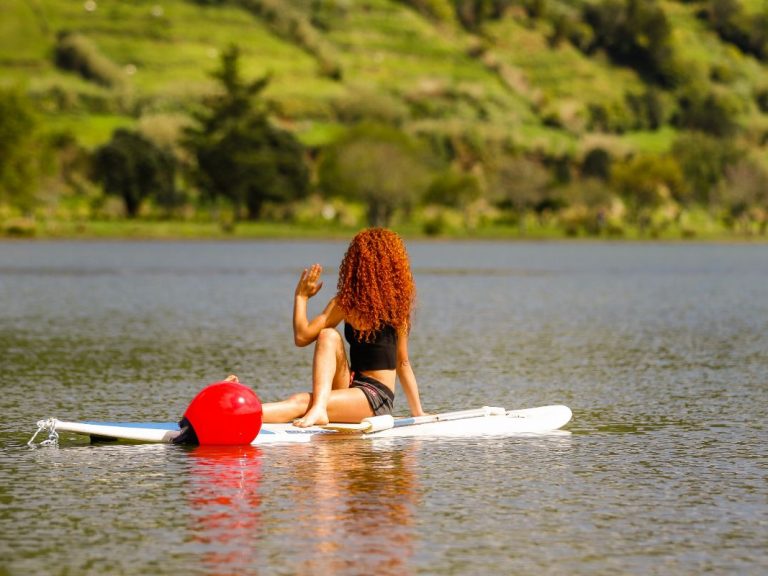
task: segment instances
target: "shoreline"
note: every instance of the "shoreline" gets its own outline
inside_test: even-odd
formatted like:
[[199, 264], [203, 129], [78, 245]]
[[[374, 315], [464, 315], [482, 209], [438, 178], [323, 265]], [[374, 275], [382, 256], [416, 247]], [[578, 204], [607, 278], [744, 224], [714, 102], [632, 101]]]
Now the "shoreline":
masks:
[[[365, 226], [354, 227], [324, 224], [300, 224], [269, 222], [241, 222], [229, 230], [215, 222], [131, 220], [96, 220], [84, 222], [58, 221], [34, 222], [29, 228], [0, 230], [0, 242], [31, 241], [164, 241], [174, 242], [195, 241], [292, 241], [328, 241], [347, 240]], [[440, 234], [427, 234], [419, 224], [392, 225], [391, 228], [408, 240], [430, 241], [547, 242], [583, 243], [645, 243], [698, 244], [702, 243], [762, 245], [768, 243], [768, 235], [740, 234], [723, 230], [683, 230], [672, 228], [659, 233], [642, 233], [636, 229], [629, 229], [626, 234], [574, 235], [554, 227], [537, 227], [524, 231], [516, 226], [485, 226], [472, 231], [448, 230]]]

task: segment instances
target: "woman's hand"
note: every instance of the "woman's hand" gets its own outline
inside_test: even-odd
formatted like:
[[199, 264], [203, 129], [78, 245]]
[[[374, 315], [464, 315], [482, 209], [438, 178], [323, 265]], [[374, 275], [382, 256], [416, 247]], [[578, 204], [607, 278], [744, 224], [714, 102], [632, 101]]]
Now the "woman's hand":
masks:
[[310, 298], [317, 294], [322, 287], [323, 283], [320, 279], [322, 268], [319, 264], [314, 264], [308, 269], [304, 269], [302, 273], [296, 288], [295, 294], [297, 297]]

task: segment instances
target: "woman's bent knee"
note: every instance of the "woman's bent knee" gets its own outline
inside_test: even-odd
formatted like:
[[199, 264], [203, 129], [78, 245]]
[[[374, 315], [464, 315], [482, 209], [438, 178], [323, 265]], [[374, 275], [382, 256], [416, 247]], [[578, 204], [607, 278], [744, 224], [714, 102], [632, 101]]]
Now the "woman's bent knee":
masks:
[[293, 409], [299, 411], [303, 414], [309, 406], [311, 399], [311, 395], [305, 392], [292, 394], [285, 400], [291, 405]]
[[317, 340], [317, 344], [336, 345], [341, 343], [341, 336], [338, 331], [334, 328], [325, 328], [320, 331]]
[[332, 350], [338, 353], [339, 350], [343, 350], [343, 344], [341, 336], [337, 330], [333, 328], [322, 329], [317, 339], [316, 348], [321, 350], [330, 352]]

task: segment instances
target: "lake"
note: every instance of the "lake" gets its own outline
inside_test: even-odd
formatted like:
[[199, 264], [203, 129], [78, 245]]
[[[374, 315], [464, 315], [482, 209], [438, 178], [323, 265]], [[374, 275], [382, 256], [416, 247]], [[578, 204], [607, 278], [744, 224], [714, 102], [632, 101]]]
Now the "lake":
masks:
[[[518, 408], [563, 402], [574, 410], [570, 434], [511, 438], [350, 440], [287, 446], [196, 448], [161, 445], [94, 445], [65, 433], [58, 447], [27, 447], [39, 418], [176, 421], [200, 388], [234, 372], [266, 401], [309, 388], [312, 350], [293, 347], [291, 325], [292, 293], [301, 268], [318, 261], [326, 268], [325, 287], [309, 304], [318, 313], [333, 293], [344, 242], [0, 242], [0, 503], [0, 574], [643, 574], [764, 574], [768, 569], [768, 448], [765, 411], [768, 400], [768, 245], [600, 243], [408, 242], [418, 293], [410, 350], [425, 409], [432, 412], [495, 405]], [[395, 414], [408, 410], [400, 391]]]

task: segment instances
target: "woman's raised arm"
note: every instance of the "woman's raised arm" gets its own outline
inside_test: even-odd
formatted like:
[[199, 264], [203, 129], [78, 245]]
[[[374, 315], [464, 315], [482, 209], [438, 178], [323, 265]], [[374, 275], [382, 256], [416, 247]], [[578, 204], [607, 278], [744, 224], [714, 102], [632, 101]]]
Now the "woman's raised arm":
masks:
[[307, 300], [318, 293], [322, 286], [320, 278], [323, 269], [319, 264], [315, 264], [309, 268], [303, 271], [295, 291], [293, 320], [294, 342], [299, 347], [307, 346], [316, 340], [321, 330], [325, 328], [337, 326], [344, 316], [342, 310], [337, 306], [335, 297], [330, 300], [323, 312], [310, 321], [307, 316]]

